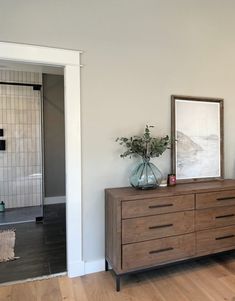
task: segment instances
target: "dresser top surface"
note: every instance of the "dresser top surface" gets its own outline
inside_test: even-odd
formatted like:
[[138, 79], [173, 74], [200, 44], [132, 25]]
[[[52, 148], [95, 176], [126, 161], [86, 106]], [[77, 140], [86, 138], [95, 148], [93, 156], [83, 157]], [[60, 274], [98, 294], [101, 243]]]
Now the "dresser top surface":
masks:
[[219, 180], [204, 182], [198, 182], [183, 184], [178, 184], [174, 186], [160, 187], [156, 189], [148, 190], [140, 190], [130, 187], [108, 188], [104, 190], [115, 198], [122, 199], [133, 199], [146, 198], [177, 195], [181, 194], [200, 193], [228, 190], [235, 190], [235, 179], [227, 179], [225, 180]]

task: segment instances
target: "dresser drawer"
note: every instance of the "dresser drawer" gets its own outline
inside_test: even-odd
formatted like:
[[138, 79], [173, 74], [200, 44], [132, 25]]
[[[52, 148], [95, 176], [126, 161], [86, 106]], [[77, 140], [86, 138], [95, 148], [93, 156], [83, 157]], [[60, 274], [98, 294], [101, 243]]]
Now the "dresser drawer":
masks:
[[235, 190], [229, 190], [227, 191], [218, 192], [204, 193], [200, 194], [196, 194], [196, 209], [198, 209], [214, 207], [224, 206], [235, 205]]
[[184, 211], [186, 212], [181, 212], [165, 214], [145, 217], [138, 218], [128, 219], [122, 221], [122, 242], [123, 244], [153, 239], [182, 234], [189, 233], [194, 231], [194, 211]]
[[195, 229], [198, 230], [202, 230], [211, 228], [222, 227], [235, 224], [235, 206], [227, 206], [225, 207], [221, 207], [206, 209], [201, 209], [196, 211], [195, 220]]
[[123, 258], [122, 265], [123, 269], [133, 269], [141, 267], [145, 267], [151, 265], [155, 265], [159, 264], [187, 258], [195, 254], [195, 234], [188, 234], [184, 235], [165, 238], [144, 242], [125, 245], [122, 246], [122, 250]]
[[122, 218], [128, 218], [146, 216], [158, 214], [174, 212], [186, 210], [190, 210], [194, 209], [194, 194], [184, 195], [179, 196], [165, 197], [150, 199], [141, 199], [133, 201], [126, 201], [122, 202]]
[[196, 237], [197, 255], [203, 255], [211, 253], [214, 253], [231, 249], [235, 248], [235, 226], [229, 226], [227, 227], [220, 228], [209, 230], [207, 230], [196, 232]]

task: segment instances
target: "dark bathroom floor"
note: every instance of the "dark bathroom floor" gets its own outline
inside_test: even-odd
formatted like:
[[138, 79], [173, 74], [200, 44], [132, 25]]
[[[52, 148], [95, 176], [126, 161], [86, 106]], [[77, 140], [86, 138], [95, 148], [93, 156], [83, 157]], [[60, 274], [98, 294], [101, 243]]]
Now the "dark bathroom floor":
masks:
[[16, 223], [29, 222], [34, 222], [36, 217], [41, 216], [42, 216], [43, 207], [41, 206], [32, 206], [30, 207], [26, 207], [14, 208], [6, 209], [5, 212], [0, 212], [0, 225]]
[[65, 204], [58, 204], [54, 205], [46, 205], [44, 209], [44, 224], [37, 224], [34, 222], [17, 224], [5, 225], [0, 226], [0, 229], [5, 229], [16, 228], [16, 235], [15, 256], [20, 257], [19, 259], [12, 261], [0, 263], [0, 283], [25, 279], [47, 275], [64, 272], [66, 271], [66, 233], [65, 210]]

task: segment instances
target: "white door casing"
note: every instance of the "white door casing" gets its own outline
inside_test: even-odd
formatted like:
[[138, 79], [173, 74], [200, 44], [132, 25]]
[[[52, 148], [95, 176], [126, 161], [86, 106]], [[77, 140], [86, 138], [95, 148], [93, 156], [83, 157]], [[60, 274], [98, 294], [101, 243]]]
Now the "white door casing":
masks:
[[84, 275], [85, 270], [82, 252], [82, 210], [81, 187], [81, 134], [80, 111], [80, 51], [62, 49], [15, 43], [0, 42], [0, 60], [10, 61], [22, 63], [36, 64], [64, 68], [64, 76], [65, 94], [64, 98], [65, 108], [65, 142], [66, 178], [66, 221], [67, 249], [67, 269], [69, 277]]

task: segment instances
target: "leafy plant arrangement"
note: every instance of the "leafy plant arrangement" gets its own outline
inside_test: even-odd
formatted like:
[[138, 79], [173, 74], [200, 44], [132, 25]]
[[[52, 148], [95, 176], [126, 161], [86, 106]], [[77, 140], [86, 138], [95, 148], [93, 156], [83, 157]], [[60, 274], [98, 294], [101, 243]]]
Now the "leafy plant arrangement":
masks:
[[155, 127], [153, 126], [146, 125], [144, 133], [142, 136], [133, 136], [129, 138], [123, 137], [118, 137], [115, 141], [126, 148], [126, 151], [119, 156], [123, 158], [124, 158], [128, 156], [137, 155], [141, 156], [144, 159], [148, 160], [151, 158], [158, 157], [163, 154], [165, 150], [170, 148], [170, 139], [168, 135], [167, 135], [163, 137], [152, 137], [151, 135], [150, 128], [151, 128]]

